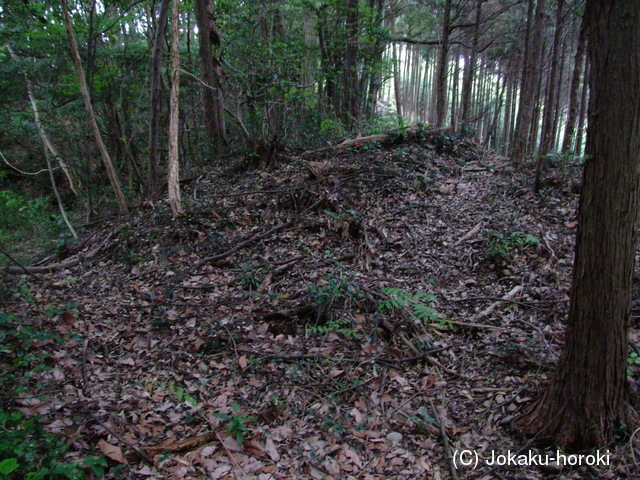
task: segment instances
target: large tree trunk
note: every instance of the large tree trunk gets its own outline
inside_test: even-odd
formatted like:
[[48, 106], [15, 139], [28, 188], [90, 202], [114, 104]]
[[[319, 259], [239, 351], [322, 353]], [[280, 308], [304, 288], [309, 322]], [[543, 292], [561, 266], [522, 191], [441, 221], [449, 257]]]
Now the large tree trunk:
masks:
[[624, 424], [634, 425], [627, 402], [626, 370], [628, 333], [636, 249], [640, 174], [640, 64], [637, 59], [640, 48], [640, 0], [587, 0], [584, 20], [589, 43], [589, 57], [591, 68], [589, 118], [583, 188], [580, 205], [576, 251], [565, 347], [556, 372], [543, 396], [518, 423], [525, 432], [551, 439], [560, 446], [578, 449], [604, 445], [612, 439], [616, 428]]
[[149, 168], [147, 180], [147, 192], [150, 197], [157, 196], [159, 187], [159, 166], [160, 162], [159, 149], [160, 127], [160, 120], [162, 112], [162, 79], [161, 75], [162, 63], [162, 54], [170, 0], [162, 0], [160, 6], [154, 39], [152, 54], [152, 59], [150, 83], [150, 112], [151, 116], [150, 120], [149, 139]]
[[535, 190], [537, 192], [542, 188], [542, 177], [544, 162], [547, 155], [551, 150], [555, 137], [553, 124], [554, 114], [556, 110], [555, 105], [556, 94], [560, 87], [561, 78], [559, 78], [558, 71], [560, 57], [562, 37], [564, 0], [558, 0], [556, 15], [556, 23], [552, 51], [551, 68], [548, 81], [547, 93], [544, 108], [540, 149], [536, 163]]
[[184, 214], [181, 202], [179, 179], [179, 152], [178, 148], [179, 136], [179, 72], [180, 68], [179, 45], [179, 0], [173, 0], [172, 17], [172, 35], [171, 52], [172, 82], [170, 99], [169, 149], [168, 182], [168, 200], [174, 217]]
[[440, 57], [438, 65], [437, 90], [436, 103], [436, 128], [444, 127], [447, 107], [447, 77], [449, 62], [449, 43], [451, 16], [451, 0], [445, 0], [444, 10], [443, 27], [441, 43]]
[[220, 43], [220, 39], [210, 0], [195, 0], [195, 7], [196, 19], [199, 31], [198, 35], [202, 70], [202, 78], [203, 86], [202, 93], [206, 128], [215, 152], [224, 141], [224, 104], [220, 82], [221, 74], [219, 61], [212, 48], [217, 49]]
[[121, 213], [128, 213], [128, 206], [125, 198], [122, 192], [116, 170], [112, 162], [103, 140], [97, 123], [82, 66], [77, 44], [73, 30], [71, 19], [69, 14], [66, 0], [61, 0], [62, 13], [71, 48], [72, 58], [79, 82], [80, 88], [84, 101], [87, 112], [87, 116], [106, 169], [110, 183], [114, 191]]
[[[533, 120], [536, 100], [536, 87], [538, 78], [540, 74], [540, 62], [542, 49], [543, 45], [542, 30], [545, 19], [544, 16], [545, 0], [538, 0], [535, 11], [535, 18], [532, 30], [529, 36], [529, 45], [527, 57], [524, 59], [525, 65], [515, 132], [514, 131], [513, 149], [511, 155], [512, 160], [516, 162], [523, 162], [527, 155], [529, 136]], [[530, 67], [526, 67], [530, 62]]]

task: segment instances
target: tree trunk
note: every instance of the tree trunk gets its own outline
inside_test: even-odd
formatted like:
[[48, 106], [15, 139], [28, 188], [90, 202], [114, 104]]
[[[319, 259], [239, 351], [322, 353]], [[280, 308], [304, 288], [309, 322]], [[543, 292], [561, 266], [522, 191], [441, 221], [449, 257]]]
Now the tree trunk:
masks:
[[580, 26], [580, 30], [574, 65], [570, 90], [570, 94], [567, 121], [561, 150], [564, 155], [570, 152], [575, 142], [575, 135], [576, 123], [578, 115], [578, 93], [580, 85], [580, 79], [584, 67], [586, 50], [585, 47], [585, 29]]
[[635, 421], [629, 408], [626, 379], [628, 331], [637, 240], [640, 170], [640, 64], [637, 57], [640, 50], [640, 1], [616, 0], [607, 1], [587, 0], [584, 19], [589, 45], [589, 58], [591, 67], [589, 117], [583, 187], [580, 205], [575, 260], [565, 347], [556, 372], [543, 396], [517, 424], [525, 432], [553, 440], [557, 444], [574, 450], [604, 445], [613, 439], [615, 429], [622, 425], [633, 426]]
[[162, 0], [158, 14], [152, 52], [152, 59], [150, 83], [150, 111], [149, 148], [149, 169], [147, 177], [147, 192], [149, 197], [153, 197], [158, 194], [159, 184], [159, 167], [160, 163], [159, 152], [160, 124], [160, 120], [162, 113], [162, 93], [163, 93], [161, 72], [162, 66], [162, 54], [170, 0]]
[[[74, 239], [78, 240], [78, 236], [67, 216], [65, 208], [55, 180], [54, 171], [50, 156], [57, 158], [71, 186], [73, 193], [77, 195], [70, 173], [66, 164], [58, 155], [55, 149], [50, 141], [43, 124], [42, 124], [38, 106], [33, 91], [33, 87], [29, 77], [25, 74], [24, 76], [28, 95], [34, 115], [35, 124], [42, 142], [48, 171], [53, 191], [56, 198], [61, 215]], [[11, 57], [17, 62], [19, 59], [9, 44], [6, 44], [7, 48]]]
[[396, 107], [396, 112], [399, 125], [402, 124], [402, 118], [403, 112], [401, 94], [399, 73], [397, 53], [397, 47], [394, 41], [392, 44], [392, 53], [393, 75], [393, 80], [394, 92]]
[[450, 26], [451, 18], [451, 0], [445, 0], [442, 36], [441, 43], [440, 57], [438, 67], [437, 87], [436, 106], [436, 128], [444, 127], [447, 105], [447, 79], [448, 67]]
[[205, 125], [214, 151], [216, 151], [224, 141], [224, 104], [220, 84], [219, 62], [212, 51], [212, 47], [217, 48], [220, 42], [219, 36], [210, 0], [195, 0], [195, 11], [198, 28], [198, 34], [202, 72], [202, 94], [204, 109]]
[[469, 57], [465, 63], [463, 78], [461, 114], [461, 128], [463, 132], [470, 120], [471, 94], [475, 70], [476, 60], [480, 34], [480, 25], [482, 9], [482, 4], [485, 0], [476, 0], [476, 9], [472, 48]]
[[551, 151], [552, 143], [555, 138], [553, 127], [553, 118], [555, 110], [556, 91], [560, 89], [558, 74], [558, 69], [560, 58], [563, 24], [563, 18], [564, 0], [558, 0], [556, 15], [556, 22], [552, 52], [550, 73], [548, 79], [547, 93], [544, 108], [540, 148], [536, 163], [535, 186], [535, 191], [538, 193], [542, 186], [542, 177], [544, 164], [547, 154]]
[[584, 80], [581, 95], [580, 112], [575, 143], [575, 151], [578, 156], [582, 153], [582, 144], [584, 136], [584, 129], [585, 129], [589, 98], [589, 90], [588, 86], [590, 81], [590, 66], [588, 61], [585, 66]]
[[66, 0], [61, 0], [62, 13], [71, 48], [72, 58], [79, 82], [80, 88], [84, 101], [87, 112], [88, 119], [91, 127], [110, 181], [110, 183], [115, 193], [116, 199], [121, 213], [128, 213], [128, 206], [121, 189], [117, 173], [104, 143], [97, 123], [82, 66], [77, 44], [75, 38]]
[[345, 59], [343, 73], [343, 106], [342, 110], [344, 123], [348, 129], [352, 129], [358, 125], [360, 115], [358, 85], [358, 0], [348, 0], [346, 16], [346, 40]]
[[168, 152], [169, 156], [168, 175], [168, 199], [174, 218], [184, 213], [181, 202], [179, 179], [179, 153], [178, 149], [179, 135], [179, 72], [180, 68], [179, 45], [179, 0], [173, 0], [172, 17], [171, 70], [172, 81], [170, 97], [170, 114], [169, 137], [169, 145]]
[[[530, 132], [533, 120], [536, 96], [536, 83], [540, 73], [540, 63], [542, 48], [542, 30], [545, 19], [544, 16], [545, 0], [538, 0], [535, 11], [535, 18], [532, 31], [529, 37], [529, 42], [528, 55], [524, 58], [525, 66], [523, 73], [523, 79], [518, 112], [511, 157], [514, 162], [523, 162], [528, 154], [527, 149]], [[526, 66], [530, 63], [529, 67]]]

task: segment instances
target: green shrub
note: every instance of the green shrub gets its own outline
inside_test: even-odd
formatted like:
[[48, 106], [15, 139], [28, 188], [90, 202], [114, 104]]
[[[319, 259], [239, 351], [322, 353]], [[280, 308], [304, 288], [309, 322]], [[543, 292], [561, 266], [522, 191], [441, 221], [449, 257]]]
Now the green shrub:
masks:
[[[53, 212], [49, 197], [28, 198], [28, 197], [10, 190], [0, 190], [0, 244], [20, 259], [21, 254], [42, 250], [48, 244], [53, 245], [53, 241], [62, 239], [66, 230], [59, 215]], [[0, 262], [5, 262], [4, 257]]]
[[107, 464], [104, 457], [87, 457], [81, 462], [75, 462], [65, 461], [65, 456], [68, 450], [68, 445], [45, 431], [36, 418], [24, 419], [21, 413], [0, 410], [0, 428], [2, 432], [0, 440], [0, 479], [44, 480], [85, 479], [90, 471], [95, 476], [100, 477], [104, 475]]

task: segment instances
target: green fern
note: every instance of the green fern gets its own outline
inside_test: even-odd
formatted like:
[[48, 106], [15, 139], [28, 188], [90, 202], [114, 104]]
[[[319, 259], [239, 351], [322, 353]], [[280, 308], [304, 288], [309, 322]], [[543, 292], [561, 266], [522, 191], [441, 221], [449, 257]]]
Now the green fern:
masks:
[[442, 324], [448, 324], [445, 318], [434, 308], [427, 304], [438, 300], [435, 295], [422, 291], [412, 293], [400, 288], [392, 287], [387, 287], [382, 290], [386, 295], [386, 299], [380, 302], [378, 309], [383, 312], [390, 312], [394, 310], [407, 310], [410, 316], [420, 321], [425, 323], [433, 321], [438, 321]]

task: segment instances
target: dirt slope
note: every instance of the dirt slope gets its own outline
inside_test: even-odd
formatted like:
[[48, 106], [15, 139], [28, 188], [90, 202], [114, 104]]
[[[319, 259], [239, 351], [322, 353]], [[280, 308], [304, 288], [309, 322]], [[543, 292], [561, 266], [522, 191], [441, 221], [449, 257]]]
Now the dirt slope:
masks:
[[[245, 172], [227, 165], [200, 172], [184, 186], [186, 216], [174, 221], [166, 204], [146, 205], [127, 221], [104, 221], [70, 256], [81, 260], [77, 265], [42, 275], [43, 284], [30, 282], [31, 303], [15, 300], [7, 307], [26, 320], [65, 335], [64, 345], [44, 342], [37, 347], [53, 352], [49, 367], [28, 380], [42, 401], [25, 394], [5, 398], [3, 406], [41, 414], [49, 429], [69, 439], [75, 456], [97, 451], [100, 439], [121, 448], [124, 457], [112, 453], [113, 463], [128, 462], [112, 478], [305, 478], [324, 479], [452, 478], [453, 454], [460, 449], [475, 449], [483, 458], [537, 447], [511, 435], [512, 420], [526, 408], [550, 374], [561, 349], [573, 250], [577, 168], [558, 169], [543, 196], [532, 194], [530, 174], [515, 172], [506, 159], [488, 155], [468, 141], [440, 132], [426, 133], [385, 148], [361, 143], [334, 156], [311, 152], [281, 161], [269, 170]], [[607, 468], [491, 467], [481, 462], [477, 469], [456, 470], [457, 478], [633, 478], [629, 449], [617, 447]], [[83, 261], [80, 255], [94, 250], [95, 255]]]

